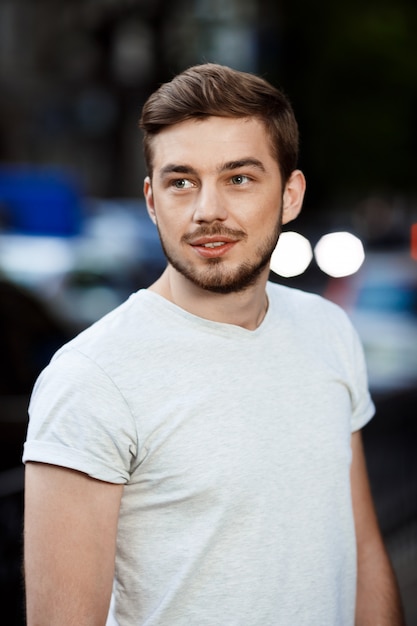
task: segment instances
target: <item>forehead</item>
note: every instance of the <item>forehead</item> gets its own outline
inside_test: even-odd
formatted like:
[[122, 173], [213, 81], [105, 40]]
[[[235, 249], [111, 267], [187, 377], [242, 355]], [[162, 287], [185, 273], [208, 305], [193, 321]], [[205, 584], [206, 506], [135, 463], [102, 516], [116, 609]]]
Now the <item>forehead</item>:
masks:
[[270, 141], [264, 123], [256, 118], [230, 118], [213, 116], [202, 120], [196, 119], [187, 120], [165, 128], [152, 138], [152, 147], [153, 167], [158, 170], [170, 162], [198, 165], [202, 167], [216, 166], [225, 161], [230, 161], [253, 157], [264, 162], [265, 166], [272, 161], [276, 165]]

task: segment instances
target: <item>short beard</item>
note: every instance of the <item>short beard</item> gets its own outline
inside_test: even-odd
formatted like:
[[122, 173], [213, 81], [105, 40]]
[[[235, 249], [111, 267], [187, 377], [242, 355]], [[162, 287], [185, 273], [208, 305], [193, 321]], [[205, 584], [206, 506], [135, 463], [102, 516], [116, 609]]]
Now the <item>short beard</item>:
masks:
[[[178, 258], [171, 254], [158, 227], [158, 231], [163, 251], [170, 265], [178, 272], [199, 288], [215, 293], [225, 294], [241, 292], [254, 285], [265, 269], [269, 265], [271, 256], [277, 244], [282, 228], [282, 213], [280, 209], [279, 216], [275, 229], [256, 251], [256, 259], [253, 263], [244, 262], [235, 270], [228, 270], [224, 269], [225, 262], [222, 258], [206, 259], [206, 269], [199, 270], [191, 264], [184, 263]], [[198, 235], [231, 234], [237, 233], [215, 225], [211, 227], [200, 227]]]

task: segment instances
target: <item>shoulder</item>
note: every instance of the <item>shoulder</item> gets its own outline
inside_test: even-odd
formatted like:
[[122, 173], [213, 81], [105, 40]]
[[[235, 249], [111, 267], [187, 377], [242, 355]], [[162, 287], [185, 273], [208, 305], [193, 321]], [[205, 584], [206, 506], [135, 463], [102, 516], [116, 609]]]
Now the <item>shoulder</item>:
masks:
[[345, 311], [338, 305], [317, 294], [277, 284], [268, 283], [268, 295], [276, 310], [293, 317], [298, 320], [302, 319], [304, 323], [310, 322], [316, 325], [324, 322], [328, 322], [343, 326], [350, 327], [351, 323]]
[[107, 379], [120, 386], [134, 374], [137, 378], [149, 371], [149, 360], [152, 359], [157, 365], [166, 358], [166, 349], [177, 335], [178, 326], [173, 325], [177, 317], [181, 320], [180, 316], [173, 316], [165, 300], [146, 290], [140, 290], [129, 297], [126, 301], [65, 344], [55, 353], [49, 365], [42, 373], [44, 377], [59, 377], [63, 381], [67, 376], [85, 386], [91, 381], [98, 385], [100, 380], [105, 384]]
[[346, 312], [340, 306], [321, 296], [316, 294], [280, 285], [268, 285], [268, 294], [270, 299], [274, 325], [284, 327], [297, 341], [302, 343], [305, 348], [317, 349], [318, 344], [325, 352], [339, 355], [344, 354], [344, 358], [353, 353], [361, 353], [362, 349], [358, 334]]
[[149, 335], [152, 317], [146, 305], [146, 291], [142, 290], [131, 295], [127, 300], [103, 317], [84, 330], [58, 350], [54, 358], [60, 357], [65, 353], [79, 353], [90, 359], [99, 360], [106, 355], [111, 355], [113, 351], [122, 352], [128, 352], [129, 346], [140, 341], [141, 336], [145, 337]]

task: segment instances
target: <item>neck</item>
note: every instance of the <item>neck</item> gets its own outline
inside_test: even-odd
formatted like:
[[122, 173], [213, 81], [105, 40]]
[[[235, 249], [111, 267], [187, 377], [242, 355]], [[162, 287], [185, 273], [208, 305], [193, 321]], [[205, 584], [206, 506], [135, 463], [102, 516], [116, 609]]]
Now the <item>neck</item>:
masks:
[[265, 270], [264, 274], [260, 276], [256, 284], [241, 292], [235, 292], [228, 294], [220, 294], [199, 288], [185, 278], [169, 265], [162, 275], [149, 289], [158, 294], [192, 314], [215, 322], [233, 324], [249, 330], [255, 330], [262, 322], [266, 314], [268, 306], [268, 301], [265, 288], [270, 269]]

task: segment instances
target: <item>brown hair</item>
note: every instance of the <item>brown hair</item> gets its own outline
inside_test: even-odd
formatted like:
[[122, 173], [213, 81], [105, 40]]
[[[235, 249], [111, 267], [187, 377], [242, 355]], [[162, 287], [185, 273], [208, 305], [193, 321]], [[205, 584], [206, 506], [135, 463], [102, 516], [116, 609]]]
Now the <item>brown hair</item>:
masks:
[[248, 117], [256, 117], [262, 121], [270, 138], [273, 156], [278, 162], [284, 185], [292, 171], [296, 168], [298, 156], [298, 128], [292, 108], [284, 94], [260, 77], [216, 64], [208, 63], [189, 68], [175, 77], [169, 82], [163, 84], [148, 98], [143, 107], [139, 125], [144, 132], [144, 154], [148, 174], [152, 176], [152, 138], [166, 127], [190, 119], [203, 119], [210, 116], [241, 118]]

